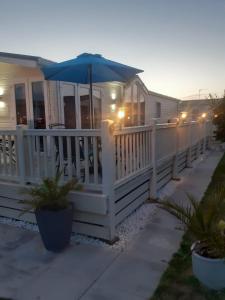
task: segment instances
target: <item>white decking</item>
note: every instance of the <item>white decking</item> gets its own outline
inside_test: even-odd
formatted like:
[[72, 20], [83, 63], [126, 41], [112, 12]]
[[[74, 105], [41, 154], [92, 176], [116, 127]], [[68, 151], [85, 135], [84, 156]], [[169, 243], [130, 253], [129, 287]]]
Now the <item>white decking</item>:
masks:
[[192, 122], [179, 125], [173, 124], [165, 124], [124, 128], [120, 130], [113, 130], [112, 121], [103, 121], [101, 130], [66, 130], [62, 129], [52, 130], [34, 130], [18, 128], [17, 130], [0, 131], [1, 142], [0, 147], [0, 215], [35, 222], [34, 214], [30, 213], [19, 217], [19, 212], [23, 209], [17, 201], [25, 196], [18, 192], [21, 186], [39, 183], [43, 177], [55, 175], [58, 170], [63, 172], [62, 180], [66, 181], [75, 176], [82, 182], [84, 188], [83, 192], [72, 192], [70, 198], [75, 203], [74, 226], [74, 231], [112, 241], [115, 237], [115, 227], [133, 211], [151, 196], [155, 198], [158, 190], [173, 178], [177, 178], [182, 170], [187, 166], [191, 166], [192, 161], [204, 152], [210, 141], [211, 134], [211, 122]]

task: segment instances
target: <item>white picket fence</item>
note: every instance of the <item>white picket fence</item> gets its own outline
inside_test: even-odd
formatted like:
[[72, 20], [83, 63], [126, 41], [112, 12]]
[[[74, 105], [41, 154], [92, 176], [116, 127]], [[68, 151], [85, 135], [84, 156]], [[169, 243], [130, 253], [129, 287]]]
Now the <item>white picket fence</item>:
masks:
[[[15, 212], [22, 209], [18, 204], [19, 195], [17, 189], [22, 185], [41, 183], [42, 178], [54, 176], [58, 171], [62, 171], [62, 181], [66, 181], [74, 177], [78, 178], [84, 187], [84, 191], [72, 193], [71, 199], [75, 204], [76, 210], [74, 218], [74, 231], [98, 237], [112, 241], [115, 237], [115, 229], [117, 225], [149, 197], [156, 197], [158, 190], [173, 178], [177, 178], [182, 170], [186, 167], [190, 167], [194, 159], [204, 152], [210, 141], [212, 135], [211, 122], [193, 122], [181, 124], [162, 124], [115, 129], [111, 120], [102, 121], [102, 128], [97, 130], [55, 129], [36, 130], [19, 127], [15, 130], [0, 130], [0, 137], [0, 215], [19, 218], [19, 214]], [[31, 214], [22, 216], [30, 221], [35, 222], [34, 216]]]

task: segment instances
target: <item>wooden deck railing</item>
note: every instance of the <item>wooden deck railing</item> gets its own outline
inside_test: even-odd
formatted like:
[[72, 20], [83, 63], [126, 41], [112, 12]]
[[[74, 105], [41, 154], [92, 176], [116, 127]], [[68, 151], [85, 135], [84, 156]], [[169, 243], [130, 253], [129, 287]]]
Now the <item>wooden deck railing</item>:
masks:
[[44, 177], [53, 176], [60, 170], [63, 175], [63, 179], [67, 180], [73, 177], [77, 177], [85, 186], [93, 189], [102, 190], [103, 178], [105, 173], [106, 178], [104, 182], [108, 180], [108, 167], [111, 173], [111, 184], [117, 184], [131, 177], [147, 168], [156, 166], [160, 161], [172, 156], [176, 157], [179, 153], [188, 149], [193, 145], [202, 142], [204, 147], [206, 138], [210, 133], [211, 127], [209, 123], [205, 122], [195, 122], [179, 124], [162, 124], [124, 128], [118, 130], [114, 130], [110, 121], [103, 121], [102, 129], [87, 130], [65, 129], [24, 129], [20, 126], [15, 130], [0, 130], [0, 178], [15, 181], [22, 183], [39, 183]]

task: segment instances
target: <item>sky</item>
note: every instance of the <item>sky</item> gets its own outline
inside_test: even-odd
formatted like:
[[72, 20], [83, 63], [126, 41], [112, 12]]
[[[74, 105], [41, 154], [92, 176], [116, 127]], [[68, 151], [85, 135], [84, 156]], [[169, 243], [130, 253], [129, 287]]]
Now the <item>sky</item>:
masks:
[[225, 0], [105, 0], [0, 0], [0, 52], [7, 52], [40, 56], [58, 62], [73, 58], [84, 52], [101, 53], [104, 57], [145, 70], [140, 76], [149, 90], [183, 99], [195, 98], [199, 96], [204, 97], [210, 93], [220, 95], [224, 94], [225, 86]]

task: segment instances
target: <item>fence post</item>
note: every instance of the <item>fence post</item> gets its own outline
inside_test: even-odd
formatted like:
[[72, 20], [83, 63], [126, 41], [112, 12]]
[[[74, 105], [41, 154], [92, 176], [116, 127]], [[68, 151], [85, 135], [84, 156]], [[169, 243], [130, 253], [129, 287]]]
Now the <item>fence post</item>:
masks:
[[192, 162], [192, 121], [190, 121], [188, 126], [189, 126], [188, 130], [189, 132], [188, 143], [189, 143], [188, 147], [187, 160], [187, 168], [191, 168], [193, 167]]
[[157, 182], [156, 157], [156, 122], [154, 119], [152, 124], [151, 141], [151, 149], [149, 149], [151, 155], [152, 173], [150, 180], [150, 199], [157, 199]]
[[114, 193], [115, 171], [115, 148], [113, 132], [113, 120], [103, 120], [101, 124], [102, 151], [102, 182], [103, 192], [107, 197], [108, 204], [109, 222], [109, 231], [110, 237], [109, 237], [111, 244], [117, 240], [115, 233], [115, 198]]
[[210, 122], [207, 127], [207, 135], [208, 145], [207, 149], [210, 150], [214, 149], [213, 148], [212, 146], [213, 144], [213, 135], [214, 131], [213, 130], [213, 125], [212, 120], [208, 121]]
[[203, 120], [203, 151], [202, 149], [203, 155], [205, 153], [206, 149], [206, 120]]
[[197, 125], [198, 123], [198, 133], [200, 131], [200, 134], [198, 134], [197, 150], [197, 158], [200, 157], [201, 153], [201, 141], [202, 135], [200, 130], [201, 130], [200, 126], [203, 124], [199, 121], [198, 121]]
[[180, 180], [180, 178], [178, 176], [178, 162], [179, 146], [179, 130], [180, 122], [181, 121], [177, 122], [176, 129], [176, 142], [175, 153], [173, 162], [172, 179], [175, 180]]
[[25, 165], [24, 148], [24, 143], [23, 132], [23, 128], [21, 125], [17, 125], [16, 127], [17, 145], [17, 161], [19, 180], [21, 185], [24, 185], [25, 181]]

